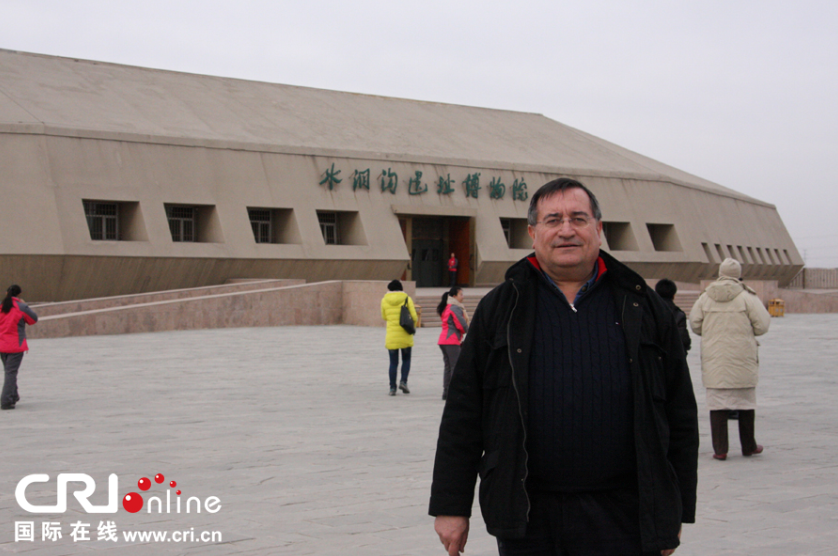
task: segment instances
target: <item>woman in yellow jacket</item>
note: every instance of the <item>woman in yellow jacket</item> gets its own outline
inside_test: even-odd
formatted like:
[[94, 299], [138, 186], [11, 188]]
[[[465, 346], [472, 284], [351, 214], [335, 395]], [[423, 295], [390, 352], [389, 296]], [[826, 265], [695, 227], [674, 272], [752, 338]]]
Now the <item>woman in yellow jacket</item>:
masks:
[[414, 322], [418, 324], [418, 316], [413, 302], [403, 290], [403, 286], [399, 280], [392, 280], [388, 285], [388, 292], [381, 301], [381, 314], [386, 323], [386, 329], [385, 346], [389, 352], [390, 361], [389, 372], [390, 388], [389, 395], [395, 396], [397, 391], [396, 382], [399, 357], [399, 351], [401, 351], [402, 359], [401, 380], [398, 387], [406, 394], [410, 393], [407, 383], [411, 360], [411, 349], [414, 344], [414, 337], [399, 325], [400, 320], [401, 308], [406, 303]]

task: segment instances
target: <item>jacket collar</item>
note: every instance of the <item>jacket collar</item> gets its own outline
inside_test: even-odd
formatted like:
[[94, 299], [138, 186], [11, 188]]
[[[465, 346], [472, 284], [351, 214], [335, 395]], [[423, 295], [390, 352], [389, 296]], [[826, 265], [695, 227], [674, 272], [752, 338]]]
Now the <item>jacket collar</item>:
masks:
[[[606, 252], [601, 250], [597, 260], [598, 270], [598, 281], [606, 277], [616, 285], [637, 293], [644, 293], [647, 288], [645, 280], [638, 274]], [[506, 280], [511, 280], [517, 282], [528, 282], [542, 272], [534, 253], [532, 253], [509, 268], [506, 274]]]

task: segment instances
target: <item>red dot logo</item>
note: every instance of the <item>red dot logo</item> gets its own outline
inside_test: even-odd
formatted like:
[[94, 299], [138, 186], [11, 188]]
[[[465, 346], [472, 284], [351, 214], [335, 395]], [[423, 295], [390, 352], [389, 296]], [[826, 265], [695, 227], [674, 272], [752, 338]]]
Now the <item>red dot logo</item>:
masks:
[[179, 495], [177, 496], [181, 495], [181, 490], [177, 490], [176, 493], [176, 495]]
[[144, 477], [144, 478], [139, 479], [138, 484], [138, 488], [143, 491], [146, 491], [150, 489], [151, 485], [151, 483], [149, 479]]
[[165, 478], [163, 474], [159, 474], [159, 473], [155, 475], [154, 479], [156, 483], [160, 484], [164, 482]]
[[171, 481], [169, 484], [169, 486], [173, 488], [177, 486], [177, 485], [176, 481]]
[[140, 494], [132, 492], [128, 494], [124, 497], [122, 502], [124, 509], [130, 513], [134, 513], [138, 512], [142, 508], [144, 501]]

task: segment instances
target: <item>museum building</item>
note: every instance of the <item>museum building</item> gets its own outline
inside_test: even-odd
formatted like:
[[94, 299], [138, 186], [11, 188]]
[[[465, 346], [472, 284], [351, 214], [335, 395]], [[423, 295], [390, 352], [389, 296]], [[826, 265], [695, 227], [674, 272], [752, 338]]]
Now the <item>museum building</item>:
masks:
[[720, 261], [729, 256], [742, 261], [745, 279], [789, 282], [804, 264], [774, 206], [679, 170], [537, 114], [382, 97], [184, 73], [0, 50], [0, 184], [4, 200], [0, 208], [0, 274], [5, 282], [24, 284], [27, 300], [59, 301], [211, 285], [246, 278], [301, 278], [308, 281], [409, 279], [421, 287], [444, 284], [448, 254], [454, 252], [460, 261], [460, 283], [474, 286], [500, 283], [507, 268], [532, 250], [526, 220], [529, 197], [541, 184], [563, 175], [581, 180], [599, 197], [603, 213], [603, 247], [648, 279], [665, 277], [692, 284], [716, 275]]

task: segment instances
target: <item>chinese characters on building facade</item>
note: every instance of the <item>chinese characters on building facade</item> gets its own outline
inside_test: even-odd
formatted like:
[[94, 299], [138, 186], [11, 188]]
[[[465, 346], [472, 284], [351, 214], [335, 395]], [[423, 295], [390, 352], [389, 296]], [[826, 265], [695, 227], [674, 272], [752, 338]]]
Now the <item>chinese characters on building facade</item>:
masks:
[[[400, 182], [398, 174], [390, 168], [382, 169], [376, 177], [382, 193], [387, 192], [395, 195]], [[481, 172], [474, 172], [466, 175], [460, 182], [462, 191], [467, 198], [478, 199], [481, 189]], [[423, 172], [415, 171], [413, 176], [408, 177], [405, 181], [409, 195], [422, 195], [429, 191], [429, 184], [423, 181]], [[361, 170], [355, 168], [351, 176], [353, 192], [362, 189], [370, 190], [371, 181], [371, 168]], [[335, 168], [335, 162], [322, 172], [319, 184], [332, 190], [344, 180], [339, 177], [342, 170]], [[451, 195], [457, 193], [457, 180], [453, 179], [450, 173], [443, 176], [439, 176], [435, 184], [437, 195]], [[491, 199], [500, 200], [505, 198], [508, 188], [499, 176], [492, 176], [486, 188]], [[528, 197], [527, 184], [523, 178], [516, 178], [511, 187], [511, 196], [513, 201], [526, 201]]]

